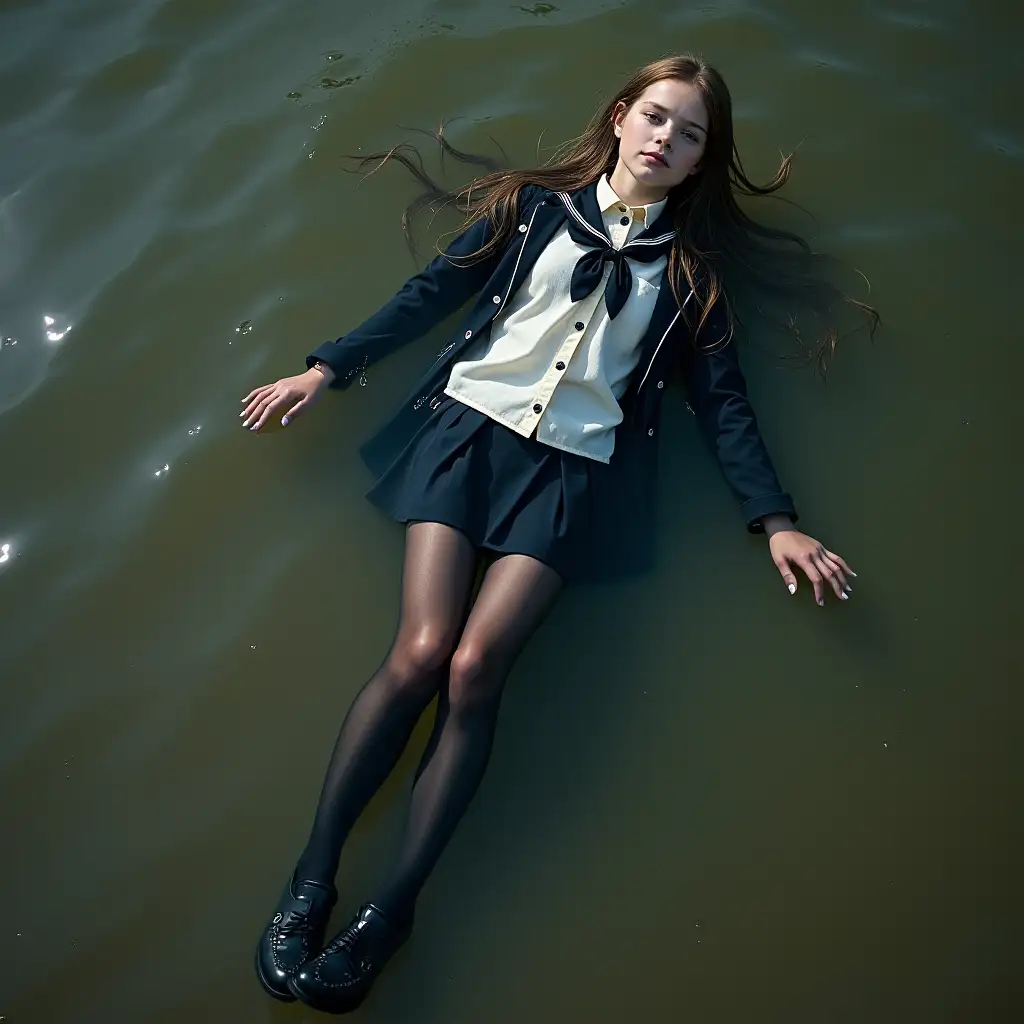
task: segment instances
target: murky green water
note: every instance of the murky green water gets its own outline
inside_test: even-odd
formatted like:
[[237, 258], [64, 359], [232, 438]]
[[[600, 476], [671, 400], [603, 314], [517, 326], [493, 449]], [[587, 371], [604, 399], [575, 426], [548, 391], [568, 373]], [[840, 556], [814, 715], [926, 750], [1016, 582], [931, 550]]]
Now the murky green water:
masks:
[[[237, 400], [254, 385], [297, 370], [309, 348], [359, 322], [413, 271], [397, 221], [414, 188], [397, 168], [362, 183], [340, 171], [342, 153], [389, 147], [448, 117], [455, 145], [487, 149], [492, 134], [518, 162], [572, 134], [632, 67], [672, 50], [701, 49], [731, 81], [747, 169], [764, 177], [782, 149], [801, 145], [790, 196], [816, 212], [822, 242], [865, 270], [887, 327], [875, 346], [855, 340], [842, 349], [827, 390], [756, 355], [748, 371], [765, 433], [807, 525], [860, 572], [847, 606], [789, 600], [762, 544], [749, 536], [680, 403], [667, 403], [674, 448], [663, 450], [665, 539], [658, 573], [635, 586], [568, 592], [521, 660], [509, 687], [489, 778], [423, 897], [417, 932], [361, 1013], [366, 1020], [397, 1022], [992, 1022], [1024, 1019], [1020, 927], [1020, 668], [1021, 344], [1015, 323], [1024, 143], [1019, 11], [1013, 5], [942, 0], [560, 3], [546, 15], [505, 3], [230, 0], [3, 0], [0, 12], [0, 536], [0, 866], [0, 1018], [13, 1023], [300, 1021], [317, 1015], [267, 1001], [252, 975], [251, 950], [303, 841], [337, 723], [392, 636], [403, 533], [362, 500], [368, 481], [355, 449], [412, 382], [440, 334], [372, 369], [367, 387], [334, 396], [291, 433], [250, 437], [237, 428]], [[340, 921], [368, 894], [396, 840], [412, 756], [368, 813], [342, 863]]]

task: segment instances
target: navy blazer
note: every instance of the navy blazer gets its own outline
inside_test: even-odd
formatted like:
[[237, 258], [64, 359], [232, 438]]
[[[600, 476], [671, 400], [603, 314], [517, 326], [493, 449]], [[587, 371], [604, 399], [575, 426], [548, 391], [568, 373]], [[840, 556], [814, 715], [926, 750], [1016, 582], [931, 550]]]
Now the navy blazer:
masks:
[[[337, 374], [331, 387], [346, 388], [367, 366], [420, 337], [470, 299], [478, 296], [456, 333], [388, 423], [359, 449], [365, 462], [377, 474], [385, 470], [441, 401], [453, 364], [466, 347], [486, 333], [528, 275], [535, 262], [565, 221], [566, 209], [555, 193], [539, 186], [527, 185], [518, 194], [518, 231], [508, 248], [476, 263], [465, 264], [464, 258], [480, 249], [494, 234], [489, 220], [476, 221], [422, 271], [408, 280], [392, 299], [349, 334], [320, 346], [307, 357], [307, 367], [319, 359]], [[641, 356], [620, 403], [625, 419], [617, 428], [613, 461], [631, 460], [635, 477], [629, 518], [619, 523], [644, 530], [653, 514], [656, 443], [665, 384], [673, 370], [680, 371], [690, 406], [736, 497], [750, 532], [763, 532], [761, 517], [775, 512], [797, 517], [791, 497], [782, 490], [747, 397], [746, 385], [732, 340], [702, 351], [694, 343], [693, 325], [700, 320], [692, 295], [679, 307], [665, 273], [648, 328], [640, 342]], [[712, 338], [725, 336], [726, 319], [718, 304], [704, 326]]]

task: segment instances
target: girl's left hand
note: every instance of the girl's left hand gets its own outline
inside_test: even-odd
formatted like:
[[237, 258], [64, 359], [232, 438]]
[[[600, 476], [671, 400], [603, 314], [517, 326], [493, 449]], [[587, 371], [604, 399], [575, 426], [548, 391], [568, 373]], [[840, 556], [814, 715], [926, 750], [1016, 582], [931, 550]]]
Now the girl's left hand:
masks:
[[766, 526], [772, 558], [791, 594], [795, 594], [797, 589], [797, 579], [792, 566], [799, 566], [811, 582], [816, 602], [819, 606], [824, 606], [824, 589], [826, 581], [841, 600], [847, 600], [852, 589], [846, 577], [856, 575], [841, 556], [825, 548], [818, 540], [796, 530], [790, 521], [786, 526], [772, 530]]

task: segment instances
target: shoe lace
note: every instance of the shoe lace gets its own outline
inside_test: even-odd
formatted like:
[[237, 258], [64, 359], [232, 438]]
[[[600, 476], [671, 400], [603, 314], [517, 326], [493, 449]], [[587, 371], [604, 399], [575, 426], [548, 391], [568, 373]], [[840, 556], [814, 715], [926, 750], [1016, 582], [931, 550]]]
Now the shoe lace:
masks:
[[352, 953], [367, 923], [366, 919], [361, 919], [349, 926], [333, 939], [323, 951], [323, 955], [341, 951]]
[[277, 925], [277, 930], [279, 937], [284, 938], [305, 933], [309, 928], [309, 908], [304, 908], [285, 911]]

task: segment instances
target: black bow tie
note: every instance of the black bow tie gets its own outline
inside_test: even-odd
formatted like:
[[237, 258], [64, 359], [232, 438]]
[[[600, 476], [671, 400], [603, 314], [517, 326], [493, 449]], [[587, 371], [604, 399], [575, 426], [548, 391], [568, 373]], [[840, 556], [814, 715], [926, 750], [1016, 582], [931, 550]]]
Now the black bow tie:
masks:
[[613, 268], [605, 288], [605, 301], [609, 317], [613, 319], [623, 308], [631, 292], [632, 274], [627, 260], [650, 263], [668, 254], [675, 238], [667, 208], [653, 225], [620, 249], [614, 248], [607, 234], [596, 198], [596, 189], [592, 186], [577, 194], [578, 207], [567, 193], [557, 193], [566, 207], [568, 232], [574, 243], [590, 248], [577, 262], [571, 278], [570, 297], [575, 302], [591, 294], [600, 282], [606, 262], [612, 262]]

